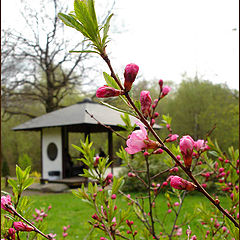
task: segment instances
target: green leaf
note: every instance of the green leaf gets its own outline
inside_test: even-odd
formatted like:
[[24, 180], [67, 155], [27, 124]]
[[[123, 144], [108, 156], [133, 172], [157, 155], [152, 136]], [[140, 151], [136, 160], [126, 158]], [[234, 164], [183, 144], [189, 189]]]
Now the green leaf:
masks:
[[108, 86], [112, 87], [119, 90], [120, 88], [116, 82], [110, 75], [105, 72], [103, 72], [103, 75]]
[[116, 111], [129, 114], [135, 117], [135, 115], [131, 112], [125, 111], [127, 110], [120, 109], [109, 104], [101, 101], [100, 103]]
[[110, 25], [110, 21], [113, 15], [112, 13], [107, 19], [106, 23], [104, 24], [103, 35], [103, 39], [102, 40], [103, 44], [106, 44], [107, 36], [108, 38], [108, 33]]
[[135, 100], [135, 105], [140, 112], [141, 112], [141, 104], [139, 100]]
[[19, 182], [21, 182], [23, 177], [23, 172], [19, 166], [17, 164], [16, 166], [16, 175]]
[[219, 156], [217, 152], [215, 151], [208, 151], [209, 154], [214, 156], [217, 157]]
[[34, 180], [33, 178], [30, 178], [28, 179], [24, 182], [22, 188], [23, 186], [23, 190], [27, 189], [29, 186], [33, 184]]
[[75, 51], [73, 50], [68, 52], [73, 53], [95, 53], [99, 54], [99, 52], [91, 50]]
[[84, 28], [74, 17], [61, 13], [59, 13], [58, 16], [63, 22], [64, 24], [77, 30], [81, 32], [85, 37], [89, 38], [89, 36], [87, 32]]
[[18, 189], [18, 185], [16, 181], [12, 179], [8, 179], [8, 183], [16, 190]]

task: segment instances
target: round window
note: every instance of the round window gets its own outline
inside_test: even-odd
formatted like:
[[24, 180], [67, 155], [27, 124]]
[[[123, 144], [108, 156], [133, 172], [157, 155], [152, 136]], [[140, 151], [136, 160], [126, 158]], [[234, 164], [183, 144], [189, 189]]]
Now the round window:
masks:
[[50, 143], [47, 148], [47, 154], [49, 159], [53, 161], [56, 159], [58, 152], [57, 145], [54, 143]]

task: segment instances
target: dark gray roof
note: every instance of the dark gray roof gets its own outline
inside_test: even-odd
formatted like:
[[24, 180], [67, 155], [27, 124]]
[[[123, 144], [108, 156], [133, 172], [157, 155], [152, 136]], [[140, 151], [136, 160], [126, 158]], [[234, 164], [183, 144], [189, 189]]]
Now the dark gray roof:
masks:
[[[119, 124], [124, 125], [124, 124], [120, 116], [122, 113], [118, 112], [103, 105], [89, 100], [84, 100], [84, 101], [61, 109], [48, 113], [30, 120], [13, 128], [14, 131], [23, 130], [40, 130], [43, 128], [52, 127], [67, 126], [68, 131], [77, 132], [103, 132], [108, 130], [99, 124], [92, 118], [87, 114], [85, 110], [86, 110], [96, 118], [100, 122], [106, 125], [110, 126], [115, 130], [121, 130], [123, 129], [117, 126]], [[133, 125], [137, 119], [134, 117], [130, 116], [130, 119]], [[159, 129], [161, 127], [157, 126], [155, 127]]]

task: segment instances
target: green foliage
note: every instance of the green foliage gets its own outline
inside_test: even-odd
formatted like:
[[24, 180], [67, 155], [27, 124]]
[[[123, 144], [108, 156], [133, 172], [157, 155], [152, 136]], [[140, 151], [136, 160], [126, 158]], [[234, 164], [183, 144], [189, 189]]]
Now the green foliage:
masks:
[[31, 168], [29, 165], [25, 170], [23, 170], [18, 166], [16, 164], [16, 175], [17, 179], [16, 180], [12, 179], [9, 179], [8, 182], [12, 187], [13, 192], [15, 201], [16, 202], [18, 201], [19, 197], [25, 189], [26, 189], [35, 181], [29, 176]]
[[[74, 11], [73, 11], [67, 15], [63, 13], [58, 14], [59, 18], [63, 21], [64, 24], [75, 29], [83, 34], [86, 38], [92, 42], [91, 46], [92, 46], [94, 50], [82, 51], [85, 52], [90, 52], [97, 53], [104, 56], [106, 46], [109, 41], [108, 38], [108, 34], [110, 23], [111, 17], [114, 15], [112, 14], [108, 16], [104, 25], [100, 27], [97, 21], [94, 4], [94, 0], [75, 0], [74, 3]], [[80, 51], [73, 51], [76, 52], [82, 52]], [[101, 35], [102, 32], [102, 37]]]
[[31, 168], [32, 164], [32, 160], [25, 152], [23, 155], [19, 156], [18, 163], [19, 167], [24, 170], [25, 169], [30, 166]]

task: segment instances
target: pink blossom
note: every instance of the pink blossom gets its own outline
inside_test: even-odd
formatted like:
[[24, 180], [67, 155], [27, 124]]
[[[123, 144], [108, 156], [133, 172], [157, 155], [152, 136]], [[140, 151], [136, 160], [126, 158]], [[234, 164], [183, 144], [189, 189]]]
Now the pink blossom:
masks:
[[166, 142], [171, 142], [176, 141], [179, 136], [180, 135], [174, 134], [169, 134], [167, 140], [166, 138]]
[[192, 191], [196, 189], [196, 186], [192, 183], [188, 181], [177, 176], [169, 176], [168, 181], [170, 181], [170, 185], [174, 188], [176, 189], [185, 190]]
[[183, 235], [182, 234], [182, 228], [178, 228], [176, 231], [176, 235], [179, 236]]
[[166, 181], [162, 183], [162, 185], [163, 187], [168, 185], [168, 181], [167, 183]]
[[175, 206], [179, 206], [179, 202], [175, 202], [174, 205]]
[[204, 147], [204, 140], [200, 140], [200, 139], [194, 142], [194, 148], [198, 151]]
[[124, 149], [130, 154], [134, 154], [141, 151], [145, 149], [154, 149], [158, 147], [158, 146], [157, 142], [148, 139], [148, 137], [147, 132], [144, 126], [141, 122], [136, 122], [136, 123], [140, 128], [140, 130], [136, 130], [132, 132], [132, 133], [129, 137], [126, 143], [127, 144], [127, 148]]
[[223, 232], [226, 232], [227, 230], [227, 229], [224, 225], [222, 228]]
[[146, 118], [150, 115], [151, 109], [152, 100], [150, 94], [150, 92], [148, 91], [141, 91], [140, 97], [141, 109], [142, 112], [145, 118]]
[[69, 236], [67, 235], [69, 234], [65, 232], [61, 234], [63, 235], [63, 237]]
[[124, 75], [125, 81], [124, 83], [125, 91], [130, 91], [133, 83], [134, 82], [136, 77], [139, 70], [139, 66], [135, 65], [137, 64], [132, 63], [130, 64], [128, 64], [125, 68]]
[[193, 149], [194, 145], [194, 141], [188, 134], [187, 136], [183, 136], [180, 140], [180, 144], [179, 144], [182, 156], [183, 156], [183, 159], [186, 167], [189, 168], [191, 167], [192, 159]]
[[157, 118], [159, 115], [159, 113], [157, 112], [154, 113], [154, 118]]
[[64, 233], [65, 232], [66, 232], [68, 228], [65, 226], [63, 228]]
[[161, 97], [162, 98], [165, 96], [170, 92], [171, 88], [170, 87], [166, 85], [167, 86], [163, 87]]
[[111, 199], [116, 199], [116, 194], [112, 194]]
[[171, 213], [173, 211], [170, 209], [168, 209], [168, 213]]
[[1, 199], [1, 208], [9, 212], [9, 213], [13, 213], [14, 212], [10, 209], [14, 209], [13, 205], [12, 207], [11, 196], [9, 195], [5, 196], [2, 196]]
[[13, 224], [14, 228], [18, 231], [25, 231], [29, 232], [34, 230], [34, 228], [22, 222], [14, 222]]
[[101, 98], [105, 98], [118, 96], [123, 94], [123, 91], [116, 89], [113, 88], [106, 85], [105, 85], [102, 87], [98, 88], [96, 93], [96, 97]]
[[159, 148], [152, 153], [154, 154], [160, 154], [164, 152], [161, 148]]
[[196, 234], [195, 236], [194, 234], [191, 238], [191, 240], [197, 240]]

